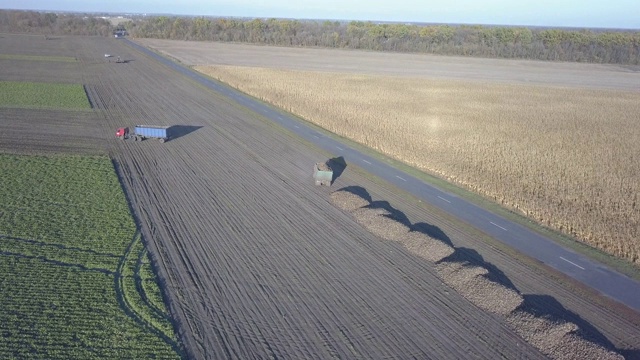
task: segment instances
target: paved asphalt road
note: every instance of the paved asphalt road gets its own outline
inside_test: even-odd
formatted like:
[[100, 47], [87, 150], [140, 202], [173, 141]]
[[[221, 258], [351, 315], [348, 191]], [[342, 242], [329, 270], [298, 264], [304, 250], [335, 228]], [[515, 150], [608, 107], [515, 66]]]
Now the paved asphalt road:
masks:
[[607, 296], [640, 312], [640, 283], [597, 262], [563, 247], [555, 242], [523, 226], [516, 224], [460, 198], [425, 183], [420, 180], [347, 146], [336, 140], [325, 136], [288, 115], [251, 98], [236, 90], [209, 79], [190, 69], [172, 61], [152, 51], [126, 39], [121, 39], [134, 48], [150, 56], [192, 79], [252, 110], [270, 119], [323, 149], [338, 156], [343, 156], [348, 163], [355, 164], [373, 174], [407, 191], [420, 199], [438, 207], [519, 251], [544, 263], [593, 288]]

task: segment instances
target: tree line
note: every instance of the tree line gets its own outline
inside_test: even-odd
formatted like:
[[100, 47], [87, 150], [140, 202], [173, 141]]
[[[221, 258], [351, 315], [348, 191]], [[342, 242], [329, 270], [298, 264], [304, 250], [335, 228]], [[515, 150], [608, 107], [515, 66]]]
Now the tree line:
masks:
[[273, 45], [342, 48], [382, 51], [411, 52], [450, 55], [601, 63], [640, 64], [640, 31], [634, 31], [554, 29], [519, 27], [470, 25], [420, 25], [393, 23], [380, 23], [357, 21], [346, 22], [332, 21], [306, 21], [278, 19], [193, 18], [160, 16], [132, 21], [126, 25], [130, 34], [134, 36], [166, 39], [239, 42]]
[[83, 35], [106, 36], [111, 35], [114, 28], [108, 20], [93, 16], [76, 14], [61, 14], [30, 11], [4, 10], [0, 10], [0, 31], [11, 33], [26, 33], [46, 35]]
[[[484, 57], [623, 64], [640, 65], [640, 31], [620, 30], [550, 28], [470, 25], [425, 25], [355, 21], [325, 21], [278, 19], [252, 19], [169, 16], [139, 17], [124, 24], [129, 34], [135, 37], [184, 40], [235, 42], [283, 46], [336, 48]], [[114, 27], [104, 19], [73, 15], [60, 15], [34, 12], [0, 11], [0, 30], [26, 32], [51, 31], [56, 34], [63, 33], [86, 35], [110, 35]]]

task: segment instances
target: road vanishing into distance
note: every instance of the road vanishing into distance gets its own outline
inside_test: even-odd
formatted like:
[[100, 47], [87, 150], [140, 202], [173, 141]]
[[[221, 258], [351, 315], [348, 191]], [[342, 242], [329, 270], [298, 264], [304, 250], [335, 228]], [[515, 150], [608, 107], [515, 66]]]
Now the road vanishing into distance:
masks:
[[640, 283], [594, 260], [565, 248], [553, 241], [519, 224], [510, 221], [470, 202], [428, 184], [389, 165], [350, 147], [333, 138], [326, 136], [286, 113], [265, 104], [234, 89], [209, 78], [185, 66], [179, 64], [127, 39], [120, 40], [214, 91], [234, 100], [239, 104], [269, 119], [304, 139], [329, 152], [343, 157], [348, 165], [355, 165], [380, 178], [385, 180], [406, 191], [418, 198], [435, 206], [482, 231], [492, 237], [598, 291], [604, 295], [633, 309], [640, 312]]

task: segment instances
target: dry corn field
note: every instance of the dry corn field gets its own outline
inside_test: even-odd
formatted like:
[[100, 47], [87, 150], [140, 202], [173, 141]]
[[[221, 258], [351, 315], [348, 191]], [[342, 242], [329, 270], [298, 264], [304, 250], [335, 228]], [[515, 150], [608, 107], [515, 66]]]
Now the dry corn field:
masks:
[[229, 66], [195, 66], [197, 70], [298, 115], [330, 131], [371, 147], [394, 158], [468, 188], [555, 229], [576, 237], [590, 245], [636, 263], [640, 263], [640, 205], [637, 200], [640, 189], [640, 93], [631, 91], [568, 88], [519, 84], [486, 84], [472, 81], [415, 79], [364, 74], [350, 74]]

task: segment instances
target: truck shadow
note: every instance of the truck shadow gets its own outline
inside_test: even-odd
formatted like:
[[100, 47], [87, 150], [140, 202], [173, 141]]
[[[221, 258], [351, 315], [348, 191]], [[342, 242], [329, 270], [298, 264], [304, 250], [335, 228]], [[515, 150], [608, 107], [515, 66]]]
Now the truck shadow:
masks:
[[174, 140], [187, 135], [203, 127], [203, 126], [181, 125], [173, 125], [168, 129], [169, 133], [170, 140]]
[[343, 156], [338, 156], [340, 157], [335, 157], [330, 159], [327, 161], [327, 165], [331, 168], [333, 172], [333, 176], [331, 182], [332, 185], [342, 174], [346, 168], [347, 164]]

